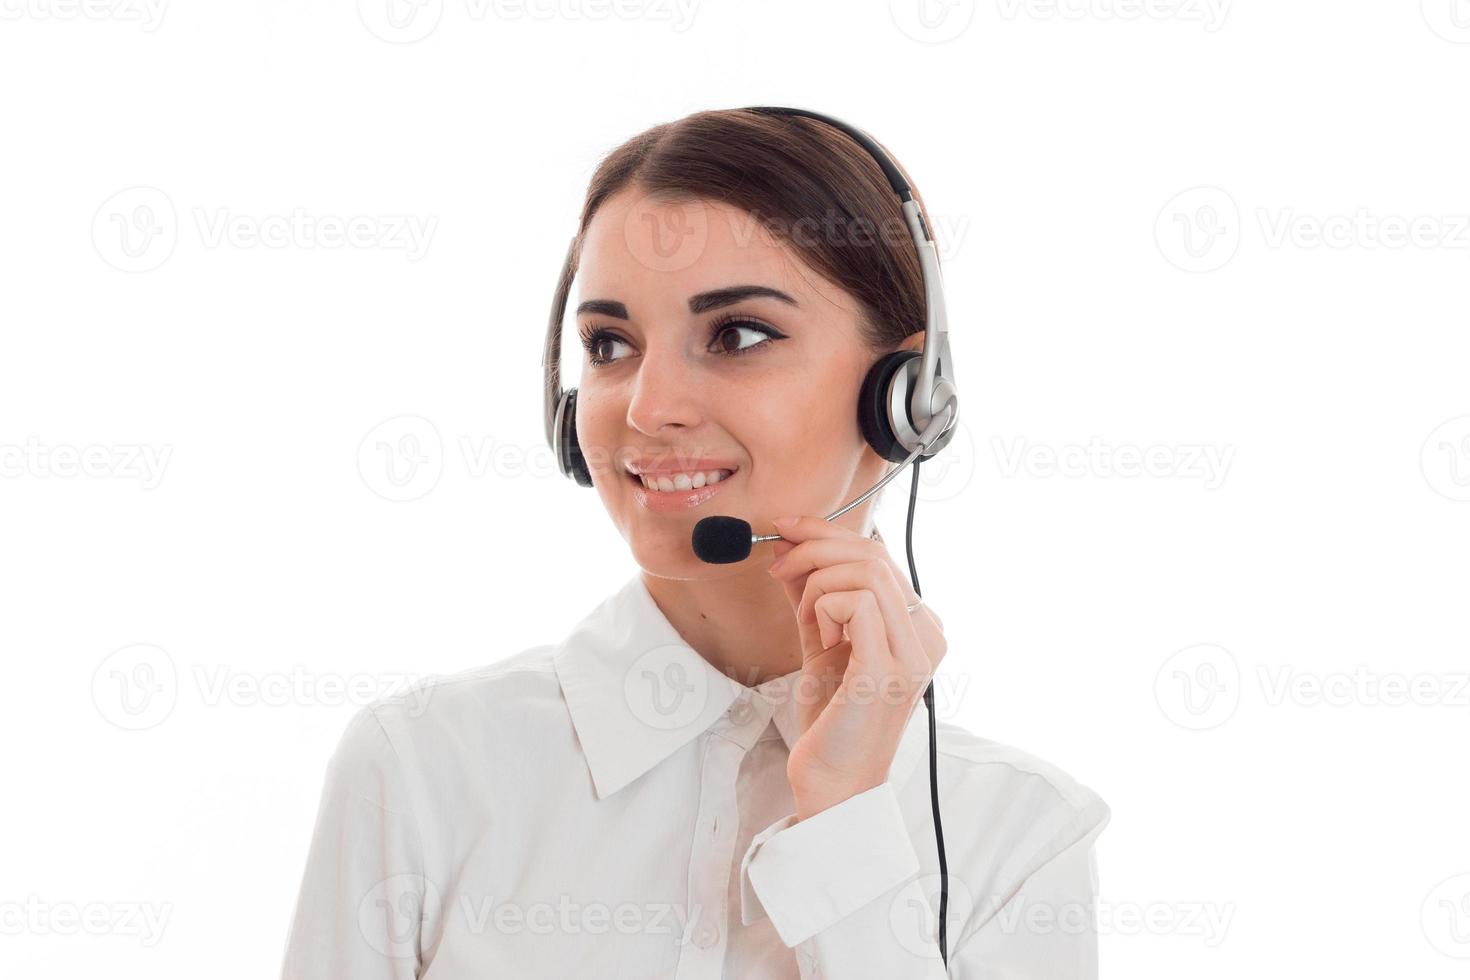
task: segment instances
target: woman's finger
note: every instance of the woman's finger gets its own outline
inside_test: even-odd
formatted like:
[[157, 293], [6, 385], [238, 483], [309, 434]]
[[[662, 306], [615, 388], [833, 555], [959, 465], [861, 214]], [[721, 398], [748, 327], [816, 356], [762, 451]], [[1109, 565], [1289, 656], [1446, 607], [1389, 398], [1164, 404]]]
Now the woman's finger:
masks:
[[815, 601], [814, 612], [823, 632], [834, 637], [833, 644], [842, 642], [844, 630], [851, 647], [849, 673], [854, 662], [868, 674], [866, 682], [875, 684], [892, 675], [893, 651], [889, 644], [884, 616], [876, 596], [868, 589], [824, 593]]
[[[842, 561], [859, 560], [865, 555], [877, 554], [888, 562], [907, 599], [906, 606], [918, 601], [918, 594], [913, 591], [905, 570], [881, 542], [857, 535], [849, 544], [844, 534], [831, 537], [808, 537], [798, 544], [782, 540], [773, 541], [773, 576], [780, 577], [803, 575], [818, 567], [833, 565]], [[927, 619], [936, 631], [942, 633], [944, 628], [942, 619], [927, 603], [913, 613], [922, 621]], [[788, 559], [794, 551], [796, 556]]]
[[[769, 568], [770, 574], [786, 583], [794, 581], [799, 583], [818, 569], [849, 562], [881, 560], [888, 569], [905, 606], [905, 612], [911, 619], [930, 654], [930, 666], [936, 669], [942, 653], [936, 654], [932, 651], [943, 648], [943, 625], [937, 614], [926, 604], [908, 614], [907, 607], [919, 601], [919, 595], [912, 587], [907, 576], [882, 544], [860, 535], [843, 532], [834, 536], [812, 537], [794, 544], [783, 541], [772, 542], [781, 552]], [[821, 528], [806, 528], [809, 533], [821, 533]]]
[[[886, 564], [878, 559], [832, 566], [811, 573], [807, 578], [797, 619], [814, 618], [816, 606], [824, 595], [848, 591], [866, 591], [873, 594], [884, 628], [884, 646], [892, 658], [888, 661], [875, 662], [874, 666], [885, 673], [892, 669], [907, 670], [917, 675], [931, 668], [931, 659], [926, 650], [927, 639], [919, 632], [918, 624], [905, 607], [903, 597]], [[825, 645], [835, 642], [829, 629], [821, 636]]]
[[872, 541], [868, 537], [845, 526], [817, 516], [806, 515], [797, 517], [793, 523], [783, 526], [777, 525], [774, 530], [789, 542], [796, 543], [817, 538], [849, 538], [860, 541]]
[[919, 600], [907, 577], [882, 542], [817, 516], [802, 516], [789, 526], [776, 528], [783, 538], [773, 542], [771, 574], [782, 581], [803, 630], [802, 639], [807, 654], [823, 649], [823, 641], [819, 634], [805, 630], [812, 618], [800, 614], [799, 601], [808, 577], [820, 569], [846, 563], [879, 560], [885, 564], [904, 607], [903, 612], [921, 640], [919, 645], [930, 669], [936, 669], [945, 649], [942, 622], [927, 604], [909, 613], [906, 608]]
[[804, 660], [822, 652], [824, 648], [821, 642], [820, 633], [814, 621], [803, 621], [798, 614], [805, 583], [805, 577], [792, 577], [780, 579], [793, 613], [796, 617]]
[[915, 602], [920, 598], [912, 589], [891, 556], [883, 546], [866, 538], [859, 537], [856, 541], [836, 539], [815, 539], [794, 545], [777, 560], [772, 562], [771, 573], [778, 578], [799, 577], [820, 568], [852, 561], [881, 560], [889, 567], [896, 581], [901, 583], [906, 606]]

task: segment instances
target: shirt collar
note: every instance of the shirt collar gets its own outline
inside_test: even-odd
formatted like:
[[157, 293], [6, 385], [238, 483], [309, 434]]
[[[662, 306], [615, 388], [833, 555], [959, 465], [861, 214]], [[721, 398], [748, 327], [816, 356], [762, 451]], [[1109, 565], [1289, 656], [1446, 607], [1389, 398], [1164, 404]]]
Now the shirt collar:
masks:
[[[793, 689], [802, 674], [799, 669], [749, 688], [716, 669], [683, 640], [649, 593], [638, 570], [617, 591], [588, 612], [555, 648], [552, 660], [599, 800], [621, 789], [702, 733], [719, 724], [731, 729], [730, 717], [741, 717], [736, 701], [749, 703], [755, 721], [730, 734], [749, 748], [771, 720], [789, 750], [801, 733]], [[889, 781], [901, 787], [927, 750], [927, 715], [916, 700], [889, 773]]]

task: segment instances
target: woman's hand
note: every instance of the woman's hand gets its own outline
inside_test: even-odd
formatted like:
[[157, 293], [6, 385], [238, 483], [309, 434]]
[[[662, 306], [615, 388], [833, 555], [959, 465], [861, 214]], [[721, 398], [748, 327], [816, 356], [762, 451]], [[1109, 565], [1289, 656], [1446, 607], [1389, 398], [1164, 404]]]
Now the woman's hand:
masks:
[[799, 821], [884, 782], [908, 720], [946, 650], [942, 623], [926, 604], [911, 613], [905, 609], [919, 598], [883, 544], [820, 517], [805, 516], [777, 529], [785, 540], [773, 542], [771, 574], [782, 582], [797, 619], [803, 651], [802, 673], [795, 690], [802, 733], [788, 760], [788, 778], [796, 800]]

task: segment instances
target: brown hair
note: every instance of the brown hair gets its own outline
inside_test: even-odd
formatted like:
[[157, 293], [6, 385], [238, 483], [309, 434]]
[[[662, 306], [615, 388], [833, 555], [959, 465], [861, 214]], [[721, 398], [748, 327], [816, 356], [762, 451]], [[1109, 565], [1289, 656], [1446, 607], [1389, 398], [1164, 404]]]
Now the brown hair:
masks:
[[[856, 298], [864, 341], [875, 354], [888, 353], [925, 326], [925, 302], [920, 264], [898, 198], [875, 159], [849, 135], [823, 122], [806, 117], [769, 115], [745, 109], [706, 110], [649, 129], [627, 140], [603, 158], [590, 181], [577, 232], [575, 266], [587, 228], [602, 203], [630, 185], [665, 201], [705, 199], [741, 208], [790, 246], [809, 267]], [[929, 228], [934, 228], [916, 188], [912, 193]], [[827, 234], [807, 235], [801, 230], [813, 226], [827, 229]]]

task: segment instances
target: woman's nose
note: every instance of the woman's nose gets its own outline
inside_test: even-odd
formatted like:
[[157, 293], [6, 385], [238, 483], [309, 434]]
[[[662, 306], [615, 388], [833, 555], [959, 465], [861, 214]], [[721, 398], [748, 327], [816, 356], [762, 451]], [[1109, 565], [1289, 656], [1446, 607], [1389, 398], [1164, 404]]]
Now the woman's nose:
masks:
[[689, 427], [695, 427], [702, 417], [700, 386], [693, 382], [693, 371], [685, 351], [678, 346], [654, 344], [640, 356], [627, 413], [627, 425], [650, 436], [658, 436], [662, 427], [671, 423]]

